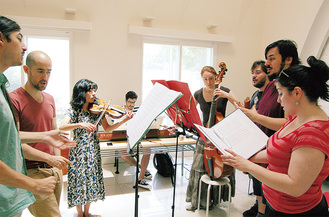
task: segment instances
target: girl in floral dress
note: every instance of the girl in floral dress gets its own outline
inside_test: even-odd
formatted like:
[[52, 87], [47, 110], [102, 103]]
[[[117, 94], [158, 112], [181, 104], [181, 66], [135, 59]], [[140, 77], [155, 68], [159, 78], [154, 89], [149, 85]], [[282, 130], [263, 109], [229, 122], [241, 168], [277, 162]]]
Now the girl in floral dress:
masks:
[[[69, 159], [72, 163], [68, 169], [68, 204], [70, 208], [76, 206], [78, 217], [90, 217], [89, 209], [92, 202], [105, 199], [105, 192], [102, 167], [98, 134], [97, 133], [97, 127], [95, 124], [100, 114], [94, 114], [89, 111], [90, 106], [92, 105], [96, 98], [95, 93], [98, 88], [96, 83], [86, 79], [81, 79], [74, 85], [72, 99], [70, 103], [71, 107], [67, 112], [60, 128], [62, 130], [73, 130], [73, 139], [77, 142], [77, 146], [69, 151]], [[98, 125], [101, 124], [106, 132], [111, 131], [115, 129], [133, 117], [132, 113], [127, 113], [121, 122], [111, 125], [108, 123], [106, 118], [102, 117]]]

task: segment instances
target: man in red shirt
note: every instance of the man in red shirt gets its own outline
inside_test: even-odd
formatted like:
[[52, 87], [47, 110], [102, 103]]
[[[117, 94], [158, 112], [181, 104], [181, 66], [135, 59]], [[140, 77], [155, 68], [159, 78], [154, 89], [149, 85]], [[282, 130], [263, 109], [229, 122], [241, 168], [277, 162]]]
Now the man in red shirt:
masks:
[[[48, 55], [40, 51], [33, 51], [27, 55], [26, 64], [23, 68], [28, 78], [28, 80], [25, 85], [10, 93], [11, 100], [16, 110], [17, 116], [17, 124], [19, 131], [38, 132], [48, 131], [57, 129], [55, 105], [54, 98], [47, 93], [42, 91], [46, 89], [51, 72], [52, 66], [52, 62]], [[58, 181], [55, 187], [54, 193], [46, 196], [44, 195], [34, 195], [37, 201], [29, 207], [30, 212], [35, 216], [45, 216], [60, 217], [59, 205], [62, 186], [62, 173], [61, 169], [70, 162], [63, 157], [60, 156], [60, 150], [45, 143], [29, 143], [30, 146], [43, 152], [48, 155], [49, 162], [42, 162], [37, 158], [30, 160], [25, 159], [27, 168], [28, 176], [34, 178], [41, 178], [51, 176], [55, 176]], [[48, 164], [57, 166], [53, 167]]]

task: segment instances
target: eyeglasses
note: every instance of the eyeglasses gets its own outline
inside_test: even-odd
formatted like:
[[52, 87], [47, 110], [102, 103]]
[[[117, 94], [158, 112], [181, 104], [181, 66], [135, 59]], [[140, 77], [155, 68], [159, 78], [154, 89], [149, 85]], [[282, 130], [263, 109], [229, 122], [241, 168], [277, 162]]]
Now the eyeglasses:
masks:
[[127, 101], [128, 104], [135, 104], [137, 102], [135, 101]]

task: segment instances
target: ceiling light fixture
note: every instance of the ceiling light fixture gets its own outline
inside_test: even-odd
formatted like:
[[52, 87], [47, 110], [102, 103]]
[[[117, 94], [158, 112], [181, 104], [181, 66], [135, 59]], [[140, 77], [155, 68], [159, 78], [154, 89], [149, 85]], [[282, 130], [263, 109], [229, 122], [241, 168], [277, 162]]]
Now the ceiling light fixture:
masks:
[[218, 27], [218, 25], [214, 24], [210, 24], [212, 25], [208, 25], [207, 28], [210, 29], [214, 29]]
[[154, 17], [144, 17], [143, 20], [145, 22], [150, 22], [154, 20]]

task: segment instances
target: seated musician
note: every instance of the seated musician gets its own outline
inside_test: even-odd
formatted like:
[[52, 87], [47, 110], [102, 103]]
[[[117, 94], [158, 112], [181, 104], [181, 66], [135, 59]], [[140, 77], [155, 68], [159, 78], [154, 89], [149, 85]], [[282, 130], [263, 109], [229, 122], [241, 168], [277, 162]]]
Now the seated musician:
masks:
[[[216, 111], [220, 113], [224, 118], [228, 100], [232, 103], [237, 100], [231, 90], [223, 86], [218, 86], [218, 88], [215, 88], [216, 79], [218, 75], [214, 68], [210, 66], [204, 66], [201, 71], [201, 77], [204, 83], [204, 87], [198, 90], [194, 93], [194, 97], [196, 104], [199, 104], [202, 112], [203, 125], [206, 126], [208, 122], [210, 114], [211, 106], [214, 96], [217, 96], [216, 100]], [[198, 201], [199, 181], [202, 175], [207, 173], [204, 162], [204, 150], [207, 146], [201, 138], [197, 143], [195, 153], [194, 151], [193, 161], [190, 173], [189, 181], [186, 194], [186, 202], [192, 203], [185, 209], [188, 211], [194, 211], [197, 209]], [[206, 199], [207, 185], [202, 184], [201, 189], [201, 193], [200, 204], [201, 208], [206, 208]], [[217, 205], [218, 201], [219, 194], [218, 187], [212, 188], [212, 201], [210, 201], [210, 209], [215, 205]], [[232, 198], [235, 193], [235, 173], [233, 172], [229, 177], [232, 188]], [[224, 189], [222, 192], [224, 197], [222, 197], [223, 201], [227, 200], [227, 190]]]
[[[150, 154], [144, 154], [141, 161], [141, 164], [138, 165], [140, 170], [140, 174], [138, 180], [138, 186], [147, 189], [151, 189], [152, 187], [151, 185], [146, 182], [146, 180], [152, 180], [152, 175], [148, 169], [147, 171], [148, 162], [149, 164]], [[125, 104], [123, 107], [126, 111], [130, 111], [134, 113], [136, 113], [137, 112], [139, 107], [135, 106], [135, 104], [137, 100], [137, 94], [133, 91], [128, 91], [125, 96]], [[134, 157], [130, 156], [121, 156], [123, 160], [124, 160], [128, 163], [133, 166], [137, 165], [136, 159]]]

